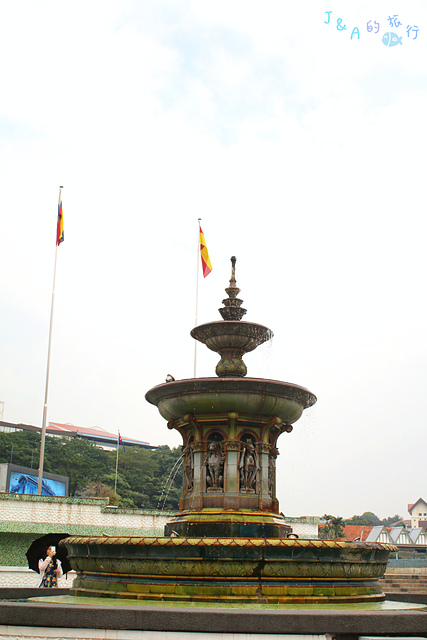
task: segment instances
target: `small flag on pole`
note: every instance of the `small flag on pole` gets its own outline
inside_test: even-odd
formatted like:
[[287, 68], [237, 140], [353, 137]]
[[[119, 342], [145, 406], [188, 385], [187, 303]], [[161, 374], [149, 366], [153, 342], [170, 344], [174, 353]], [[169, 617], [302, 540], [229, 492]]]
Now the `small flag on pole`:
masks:
[[60, 187], [58, 205], [58, 216], [57, 227], [56, 246], [59, 246], [64, 240], [64, 227], [63, 220], [62, 197], [62, 187]]
[[118, 432], [118, 438], [119, 444], [121, 444], [123, 446], [124, 452], [126, 451], [122, 438], [120, 434], [120, 432]]
[[200, 238], [200, 249], [202, 265], [203, 272], [203, 276], [206, 277], [212, 271], [212, 267], [203, 232], [199, 222]]

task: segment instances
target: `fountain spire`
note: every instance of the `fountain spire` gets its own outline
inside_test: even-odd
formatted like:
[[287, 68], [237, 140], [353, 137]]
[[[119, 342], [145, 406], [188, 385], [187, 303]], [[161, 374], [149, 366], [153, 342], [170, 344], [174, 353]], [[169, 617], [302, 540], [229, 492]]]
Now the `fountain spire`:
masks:
[[218, 363], [215, 370], [217, 376], [222, 378], [229, 377], [244, 377], [247, 373], [247, 368], [242, 358], [247, 353], [255, 349], [261, 344], [272, 337], [271, 329], [258, 324], [241, 321], [242, 317], [246, 314], [246, 309], [241, 307], [243, 301], [237, 297], [240, 291], [236, 283], [235, 271], [236, 257], [232, 255], [231, 260], [232, 267], [229, 285], [225, 290], [229, 297], [222, 301], [224, 306], [219, 311], [223, 320], [197, 326], [190, 332], [193, 338], [205, 344], [211, 350], [219, 353], [221, 359]]
[[241, 308], [242, 300], [236, 297], [240, 293], [240, 289], [236, 285], [235, 273], [236, 257], [232, 255], [231, 260], [232, 265], [231, 278], [229, 282], [229, 286], [225, 290], [228, 296], [229, 297], [222, 301], [225, 307], [218, 309], [224, 321], [240, 321], [246, 313], [246, 309]]

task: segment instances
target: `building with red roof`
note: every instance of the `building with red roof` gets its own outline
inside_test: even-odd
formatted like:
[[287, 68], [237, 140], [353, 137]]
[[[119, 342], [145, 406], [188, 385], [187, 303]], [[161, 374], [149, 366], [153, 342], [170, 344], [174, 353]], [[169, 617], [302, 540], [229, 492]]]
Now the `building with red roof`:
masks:
[[[99, 427], [81, 427], [66, 423], [50, 422], [46, 428], [46, 434], [51, 436], [62, 437], [75, 437], [89, 441], [106, 450], [112, 450], [116, 449], [118, 441], [118, 430], [115, 434]], [[41, 432], [41, 427], [19, 423], [17, 424], [0, 421], [0, 431], [6, 432], [23, 431], [36, 431]], [[121, 433], [121, 438], [125, 447], [128, 446], [136, 446], [151, 450], [158, 448], [146, 442], [142, 441], [126, 436]]]

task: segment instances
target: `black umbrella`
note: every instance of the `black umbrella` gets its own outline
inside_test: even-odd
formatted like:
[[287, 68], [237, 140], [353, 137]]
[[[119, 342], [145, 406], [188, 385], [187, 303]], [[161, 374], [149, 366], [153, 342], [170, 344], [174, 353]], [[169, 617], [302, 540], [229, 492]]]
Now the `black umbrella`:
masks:
[[55, 558], [59, 559], [61, 562], [63, 572], [67, 573], [72, 569], [68, 558], [66, 546], [62, 545], [58, 547], [58, 543], [63, 539], [70, 535], [67, 533], [49, 533], [33, 541], [26, 553], [29, 568], [39, 573], [38, 563], [40, 559], [45, 559], [46, 554], [46, 550], [49, 546], [53, 546], [57, 547]]

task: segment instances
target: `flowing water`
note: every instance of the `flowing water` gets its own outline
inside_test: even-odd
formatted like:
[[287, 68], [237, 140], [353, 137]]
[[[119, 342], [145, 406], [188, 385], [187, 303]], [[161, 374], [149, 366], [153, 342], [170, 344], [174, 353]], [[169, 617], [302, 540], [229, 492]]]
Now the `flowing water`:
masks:
[[[171, 487], [174, 480], [183, 462], [183, 454], [175, 463], [172, 468], [166, 481], [163, 487], [161, 495], [157, 504], [157, 510], [163, 511], [165, 506], [166, 501]], [[160, 508], [161, 503], [163, 498], [163, 504]]]

